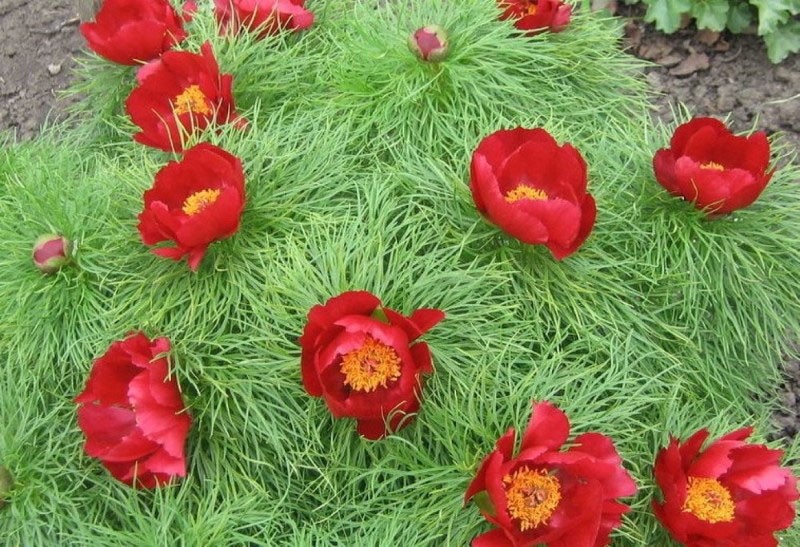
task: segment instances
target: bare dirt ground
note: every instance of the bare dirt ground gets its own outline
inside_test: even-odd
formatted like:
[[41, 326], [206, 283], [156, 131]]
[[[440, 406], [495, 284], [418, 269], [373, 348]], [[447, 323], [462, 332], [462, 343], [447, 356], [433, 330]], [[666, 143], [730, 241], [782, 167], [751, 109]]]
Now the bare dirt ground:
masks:
[[[800, 55], [794, 55], [779, 65], [770, 65], [761, 40], [757, 36], [699, 33], [691, 26], [671, 36], [664, 36], [641, 21], [643, 11], [637, 7], [620, 8], [620, 15], [630, 18], [626, 31], [626, 45], [632, 53], [655, 64], [645, 75], [652, 87], [662, 94], [656, 104], [655, 115], [667, 121], [672, 119], [671, 104], [677, 101], [685, 103], [693, 114], [724, 118], [728, 116], [735, 131], [747, 131], [756, 126], [770, 134], [781, 133], [796, 152], [800, 150]], [[83, 51], [83, 40], [78, 31], [78, 5], [88, 0], [0, 0], [0, 131], [11, 129], [20, 140], [35, 136], [45, 121], [56, 119], [66, 105], [58, 93], [69, 85], [75, 57]], [[786, 383], [777, 389], [777, 397], [788, 410], [775, 415], [776, 436], [794, 437], [800, 430], [800, 362], [786, 362]]]
[[0, 0], [0, 130], [13, 129], [19, 138], [29, 138], [35, 135], [52, 110], [57, 104], [57, 92], [67, 87], [74, 64], [73, 58], [83, 50], [83, 40], [78, 31], [79, 22], [75, 0]]

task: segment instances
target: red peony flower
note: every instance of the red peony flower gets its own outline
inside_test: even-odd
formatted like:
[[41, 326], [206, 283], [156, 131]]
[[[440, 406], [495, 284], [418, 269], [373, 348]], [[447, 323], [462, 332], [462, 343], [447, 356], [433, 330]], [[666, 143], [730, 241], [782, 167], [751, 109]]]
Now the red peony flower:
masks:
[[95, 18], [95, 22], [81, 23], [80, 30], [92, 50], [108, 60], [125, 65], [134, 65], [156, 59], [160, 55], [185, 39], [187, 35], [183, 28], [184, 19], [179, 16], [167, 0], [105, 0]]
[[515, 19], [514, 25], [517, 29], [529, 31], [529, 34], [535, 34], [549, 30], [551, 32], [560, 32], [570, 23], [572, 7], [561, 0], [497, 0], [503, 10], [500, 19]]
[[214, 145], [202, 143], [186, 151], [181, 160], [169, 163], [157, 173], [152, 188], [144, 193], [144, 210], [139, 216], [138, 228], [143, 242], [149, 246], [169, 240], [174, 243], [175, 247], [161, 247], [153, 249], [153, 254], [179, 261], [186, 255], [190, 269], [196, 272], [208, 247], [212, 242], [230, 237], [238, 230], [245, 200], [243, 168], [239, 159]]
[[252, 31], [258, 31], [261, 38], [273, 34], [277, 34], [282, 29], [297, 31], [308, 28], [314, 23], [314, 15], [304, 7], [305, 0], [214, 0], [216, 18], [222, 28], [231, 33], [237, 33], [245, 29]]
[[757, 132], [748, 137], [734, 136], [721, 121], [711, 118], [695, 118], [676, 129], [671, 139], [670, 148], [659, 149], [652, 159], [655, 175], [659, 183], [672, 194], [693, 202], [697, 208], [713, 214], [725, 214], [752, 204], [765, 188], [774, 171], [767, 171], [770, 158], [770, 145], [764, 132]]
[[690, 547], [762, 547], [778, 545], [773, 532], [789, 528], [795, 516], [794, 501], [798, 499], [797, 482], [790, 470], [779, 466], [782, 451], [770, 449], [763, 445], [745, 443], [753, 429], [749, 427], [727, 434], [701, 450], [710, 433], [702, 428], [683, 443], [672, 437], [669, 445], [660, 451], [655, 461], [654, 474], [663, 496], [663, 503], [652, 502], [654, 513], [675, 539]]
[[75, 400], [80, 405], [78, 409], [78, 424], [86, 436], [85, 451], [90, 456], [99, 459], [115, 478], [129, 485], [152, 488], [186, 475], [185, 441], [191, 424], [191, 418], [185, 408], [177, 380], [170, 376], [168, 359], [164, 354], [170, 350], [170, 341], [164, 337], [150, 341], [143, 333], [135, 333], [123, 340], [114, 342], [104, 355], [95, 360], [84, 390]]
[[163, 54], [160, 59], [142, 67], [137, 77], [139, 84], [131, 93], [126, 102], [126, 109], [131, 118], [142, 130], [133, 137], [138, 143], [168, 151], [182, 151], [188, 137], [214, 123], [218, 125], [235, 122], [240, 126], [247, 122], [236, 113], [232, 92], [232, 75], [221, 73], [208, 41], [202, 45], [200, 54], [181, 51], [170, 51]]
[[475, 538], [472, 543], [473, 547], [533, 547], [539, 545], [554, 547], [590, 547], [608, 545], [610, 532], [621, 524], [621, 516], [631, 509], [615, 499], [635, 495], [637, 488], [629, 473], [624, 469], [611, 439], [599, 433], [586, 433], [578, 436], [563, 449], [568, 440], [570, 426], [566, 415], [549, 402], [533, 403], [533, 414], [523, 435], [519, 452], [514, 457], [515, 429], [510, 429], [496, 442], [496, 450], [484, 459], [476, 476], [466, 491], [465, 504], [474, 498], [484, 517], [498, 527]]
[[330, 299], [323, 305], [313, 306], [308, 315], [308, 321], [299, 342], [302, 348], [301, 363], [303, 385], [307, 392], [314, 397], [322, 397], [335, 417], [351, 417], [357, 420], [359, 433], [370, 439], [381, 439], [390, 430], [395, 431], [409, 425], [410, 419], [408, 415], [419, 410], [423, 374], [433, 373], [430, 351], [426, 343], [415, 341], [444, 318], [444, 313], [437, 309], [418, 309], [409, 318], [382, 305], [378, 298], [366, 291], [350, 291]]
[[550, 134], [543, 129], [516, 128], [512, 130], [500, 130], [483, 139], [472, 156], [470, 185], [474, 201], [479, 211], [508, 234], [525, 243], [546, 245], [554, 256], [560, 260], [575, 252], [583, 243], [593, 228], [596, 215], [595, 200], [586, 190], [587, 180], [586, 164], [578, 151], [569, 144], [559, 146]]

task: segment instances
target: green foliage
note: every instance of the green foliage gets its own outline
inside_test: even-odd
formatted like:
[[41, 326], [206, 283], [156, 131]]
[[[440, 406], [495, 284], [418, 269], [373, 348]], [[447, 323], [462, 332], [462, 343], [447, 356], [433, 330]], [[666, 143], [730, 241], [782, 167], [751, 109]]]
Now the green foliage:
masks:
[[[644, 20], [654, 23], [657, 29], [667, 33], [672, 33], [679, 29], [686, 18], [694, 19], [698, 28], [716, 31], [729, 30], [735, 33], [746, 32], [756, 21], [758, 35], [762, 36], [765, 42], [769, 59], [774, 63], [778, 63], [791, 54], [800, 51], [800, 21], [796, 18], [800, 13], [800, 0], [641, 0], [648, 7]], [[636, 4], [639, 0], [625, 0], [629, 4]]]
[[[223, 72], [233, 73], [235, 99], [250, 123], [246, 132], [230, 127], [201, 136], [243, 159], [248, 200], [237, 235], [212, 245], [198, 272], [151, 255], [135, 231], [144, 191], [171, 156], [134, 144], [122, 104], [133, 83], [132, 70], [85, 58], [73, 126], [52, 128], [34, 142], [7, 143], [0, 153], [0, 275], [0, 434], [0, 461], [16, 480], [0, 516], [0, 536], [6, 545], [464, 545], [488, 527], [474, 506], [462, 507], [464, 491], [485, 454], [509, 427], [524, 428], [532, 400], [551, 400], [568, 412], [576, 434], [594, 430], [611, 436], [640, 487], [614, 545], [667, 545], [669, 540], [650, 512], [653, 457], [668, 439], [708, 426], [717, 435], [750, 424], [765, 438], [783, 356], [796, 354], [786, 339], [800, 331], [800, 248], [800, 169], [787, 158], [756, 205], [722, 219], [710, 220], [657, 186], [652, 173], [651, 155], [668, 141], [672, 127], [653, 127], [636, 60], [618, 50], [619, 22], [580, 11], [565, 32], [527, 37], [499, 19], [495, 2], [422, 0], [375, 9], [373, 1], [308, 0], [318, 17], [312, 30], [258, 41], [249, 36], [219, 37], [207, 2], [195, 16], [186, 50], [210, 39]], [[336, 419], [301, 387], [298, 342], [310, 307], [346, 290], [372, 290], [386, 305], [407, 313], [422, 307], [441, 307], [448, 318], [426, 335], [437, 369], [425, 384], [422, 408], [413, 424], [379, 443], [360, 439], [351, 420]], [[171, 363], [193, 415], [187, 479], [157, 491], [135, 491], [119, 483], [84, 453], [72, 399], [82, 389], [93, 359], [128, 332], [135, 329], [172, 339]], [[570, 142], [584, 154], [599, 214], [595, 230], [579, 252], [563, 261], [507, 237], [477, 214], [467, 183], [471, 153], [484, 135], [517, 125], [545, 127], [561, 142]], [[41, 276], [31, 264], [31, 244], [41, 232], [61, 232], [78, 243], [74, 264], [49, 277]], [[437, 68], [421, 63], [406, 49], [406, 35], [429, 22], [445, 26], [451, 37], [451, 56]], [[781, 535], [786, 546], [800, 543], [798, 526]], [[786, 446], [788, 461], [798, 462], [800, 444]], [[719, 17], [719, 2], [706, 3], [706, 18]]]

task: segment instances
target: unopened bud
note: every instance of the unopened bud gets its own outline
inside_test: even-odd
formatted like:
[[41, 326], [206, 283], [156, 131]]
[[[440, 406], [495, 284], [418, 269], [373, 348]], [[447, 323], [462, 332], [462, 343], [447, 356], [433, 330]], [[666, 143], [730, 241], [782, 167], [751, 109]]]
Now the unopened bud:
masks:
[[32, 257], [35, 265], [43, 274], [52, 274], [56, 272], [69, 261], [71, 254], [71, 245], [69, 240], [62, 236], [57, 234], [47, 234], [39, 237], [34, 244]]
[[408, 41], [409, 49], [420, 59], [427, 62], [439, 62], [445, 59], [448, 53], [448, 40], [447, 33], [440, 27], [436, 25], [428, 25], [417, 30], [410, 35]]

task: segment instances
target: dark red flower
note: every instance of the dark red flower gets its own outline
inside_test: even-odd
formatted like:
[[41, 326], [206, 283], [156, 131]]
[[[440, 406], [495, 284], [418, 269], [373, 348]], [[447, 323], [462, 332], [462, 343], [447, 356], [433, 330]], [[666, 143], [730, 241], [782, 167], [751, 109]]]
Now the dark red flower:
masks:
[[445, 59], [448, 53], [448, 39], [447, 34], [442, 28], [437, 25], [429, 25], [418, 29], [409, 36], [408, 41], [408, 48], [421, 60], [436, 63]]
[[32, 258], [35, 266], [44, 274], [52, 274], [56, 272], [69, 262], [71, 255], [71, 242], [63, 236], [58, 234], [46, 234], [41, 236], [35, 241], [32, 254]]
[[104, 355], [95, 360], [84, 390], [75, 400], [78, 404], [78, 424], [86, 436], [85, 451], [89, 456], [99, 459], [115, 478], [129, 485], [152, 488], [186, 475], [185, 443], [192, 420], [185, 408], [177, 380], [170, 375], [168, 359], [165, 354], [171, 349], [167, 338], [148, 339], [143, 333], [135, 333], [123, 340], [114, 342]]
[[561, 0], [496, 0], [504, 10], [500, 17], [502, 19], [513, 19], [515, 27], [521, 30], [531, 31], [528, 34], [535, 34], [549, 30], [551, 32], [560, 32], [569, 24], [571, 16], [571, 6]]
[[95, 22], [81, 23], [80, 30], [92, 50], [108, 60], [125, 65], [133, 65], [143, 63], [154, 59], [185, 39], [187, 35], [183, 28], [183, 20], [176, 12], [167, 0], [105, 0], [95, 17]]
[[631, 509], [616, 500], [620, 497], [633, 496], [637, 490], [634, 481], [625, 469], [611, 439], [599, 433], [584, 433], [568, 443], [570, 426], [566, 415], [550, 402], [533, 403], [533, 414], [523, 435], [519, 452], [514, 457], [515, 431], [512, 427], [496, 442], [496, 449], [484, 459], [476, 476], [467, 489], [464, 503], [475, 500], [485, 518], [498, 527], [475, 538], [472, 543], [473, 547], [533, 547], [539, 545], [554, 547], [596, 547], [608, 545], [610, 532], [621, 524], [621, 516]]
[[652, 502], [654, 513], [675, 539], [690, 547], [763, 547], [779, 545], [773, 533], [790, 527], [795, 515], [794, 501], [798, 499], [797, 482], [791, 471], [778, 464], [784, 452], [745, 442], [753, 428], [747, 427], [730, 433], [702, 448], [709, 435], [706, 429], [699, 430], [683, 443], [674, 438], [657, 456], [654, 469], [656, 481], [662, 493], [663, 503]]
[[554, 256], [560, 260], [576, 251], [583, 243], [593, 228], [596, 215], [595, 201], [587, 191], [587, 171], [585, 162], [578, 151], [569, 144], [559, 146], [550, 134], [543, 129], [516, 128], [512, 130], [500, 130], [483, 139], [472, 156], [470, 185], [474, 201], [479, 211], [508, 234], [525, 243], [546, 245]]
[[697, 208], [712, 214], [725, 214], [752, 204], [765, 188], [774, 171], [768, 171], [770, 156], [770, 145], [764, 132], [757, 132], [748, 137], [734, 136], [721, 121], [711, 118], [695, 118], [676, 129], [671, 139], [670, 147], [658, 150], [652, 159], [655, 175], [659, 183], [672, 194], [693, 202]]
[[370, 439], [380, 439], [390, 431], [395, 431], [408, 425], [411, 420], [408, 415], [419, 410], [423, 376], [433, 372], [430, 352], [427, 343], [415, 341], [444, 318], [444, 313], [437, 309], [418, 309], [409, 318], [383, 305], [377, 297], [366, 291], [350, 291], [330, 299], [323, 305], [314, 306], [308, 313], [308, 321], [299, 342], [302, 348], [301, 361], [302, 380], [306, 391], [314, 397], [322, 397], [335, 417], [348, 417], [357, 419], [359, 433]]
[[202, 45], [200, 54], [182, 51], [170, 51], [163, 54], [160, 59], [142, 67], [137, 77], [139, 84], [131, 93], [126, 102], [126, 109], [131, 118], [142, 130], [133, 137], [138, 143], [168, 151], [182, 151], [190, 136], [212, 124], [220, 125], [235, 122], [240, 125], [247, 122], [236, 113], [232, 92], [232, 75], [221, 74], [210, 44], [206, 42]]
[[211, 144], [201, 143], [186, 151], [181, 160], [169, 163], [156, 174], [153, 187], [144, 193], [144, 210], [139, 216], [138, 228], [143, 242], [148, 245], [153, 245], [166, 241], [174, 242], [175, 247], [160, 247], [153, 249], [153, 254], [179, 261], [186, 255], [190, 269], [196, 271], [208, 247], [212, 242], [230, 237], [238, 230], [245, 201], [243, 168], [238, 158]]
[[305, 0], [214, 0], [216, 18], [221, 28], [228, 32], [237, 33], [245, 29], [252, 31], [258, 31], [261, 38], [273, 34], [277, 34], [282, 29], [296, 31], [308, 28], [314, 23], [314, 15], [304, 7]]

